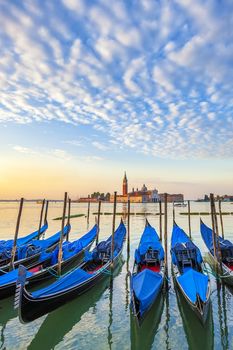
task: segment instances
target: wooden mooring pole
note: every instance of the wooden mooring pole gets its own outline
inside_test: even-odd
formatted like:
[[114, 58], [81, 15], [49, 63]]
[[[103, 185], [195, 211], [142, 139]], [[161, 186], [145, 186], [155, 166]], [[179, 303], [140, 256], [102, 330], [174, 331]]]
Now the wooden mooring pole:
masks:
[[130, 249], [130, 198], [128, 198], [127, 214], [127, 250], [129, 253]]
[[97, 223], [97, 227], [98, 225], [97, 230], [96, 245], [98, 245], [99, 240], [100, 224], [100, 218], [101, 204], [101, 200], [99, 200], [98, 205], [98, 210]]
[[164, 239], [165, 257], [164, 256], [165, 273], [164, 286], [167, 291], [168, 287], [168, 259], [167, 242], [167, 193], [165, 193], [164, 198]]
[[161, 243], [162, 241], [162, 203], [160, 199], [159, 204], [159, 226], [160, 238]]
[[190, 211], [191, 213], [190, 206], [190, 200], [188, 200], [188, 222], [189, 230], [189, 234], [190, 240], [192, 238], [191, 227], [191, 216]]
[[15, 257], [17, 246], [17, 242], [18, 234], [19, 230], [20, 222], [22, 211], [23, 206], [24, 198], [21, 198], [20, 203], [18, 215], [17, 219], [16, 228], [15, 232], [13, 245], [11, 254], [10, 269], [11, 270], [13, 269]]
[[117, 193], [115, 190], [114, 195], [114, 199], [113, 214], [112, 231], [111, 253], [111, 260], [113, 266], [114, 254], [114, 240], [115, 226], [116, 210], [117, 197]]
[[47, 222], [48, 210], [49, 203], [49, 200], [47, 200], [46, 203], [45, 215], [44, 220], [44, 224], [48, 223]]
[[88, 205], [87, 216], [87, 224], [89, 224], [90, 208], [90, 201], [88, 201]]
[[221, 228], [222, 237], [224, 240], [224, 231], [223, 220], [221, 206], [221, 200], [219, 200], [219, 213]]
[[175, 222], [175, 210], [174, 201], [173, 203], [173, 226]]
[[214, 206], [214, 197], [212, 193], [210, 195], [210, 203], [211, 213], [212, 229], [212, 239], [214, 251], [214, 256], [217, 261], [218, 261], [217, 251], [216, 246], [216, 230], [215, 226], [214, 211], [213, 204]]
[[217, 237], [216, 242], [216, 249], [218, 257], [218, 261], [220, 264], [220, 268], [222, 272], [222, 258], [220, 246], [219, 234], [218, 223], [216, 210], [214, 196], [213, 197], [213, 207], [214, 221], [215, 227], [216, 239]]
[[40, 237], [40, 234], [42, 223], [43, 214], [44, 210], [45, 203], [45, 199], [43, 199], [42, 204], [40, 215], [39, 226], [38, 230], [38, 234], [37, 239], [41, 238]]
[[64, 233], [65, 219], [66, 213], [67, 197], [67, 193], [66, 191], [64, 196], [63, 211], [62, 220], [61, 231], [59, 244], [58, 261], [58, 276], [62, 275], [61, 274], [61, 270], [62, 252], [62, 245]]
[[[68, 216], [67, 225], [71, 226], [70, 225], [70, 221], [71, 209], [71, 200], [69, 197], [68, 202]], [[66, 236], [66, 241], [69, 241], [69, 234], [70, 230], [68, 228], [68, 232]]]

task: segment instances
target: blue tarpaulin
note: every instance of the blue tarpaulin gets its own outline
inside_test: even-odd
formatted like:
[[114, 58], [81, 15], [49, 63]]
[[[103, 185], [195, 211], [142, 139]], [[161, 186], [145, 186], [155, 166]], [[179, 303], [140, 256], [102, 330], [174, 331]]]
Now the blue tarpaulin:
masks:
[[[90, 231], [83, 236], [77, 240], [73, 242], [64, 242], [62, 248], [62, 253], [63, 251], [62, 258], [64, 260], [66, 260], [70, 258], [79, 252], [84, 249], [96, 238], [98, 227], [96, 224]], [[57, 263], [58, 255], [59, 248], [58, 247], [54, 250], [52, 258], [52, 265], [56, 263]]]
[[[18, 247], [28, 243], [29, 242], [38, 237], [38, 230], [24, 237], [18, 238], [17, 241], [17, 245]], [[0, 241], [0, 251], [7, 250], [11, 250], [13, 246], [13, 240], [9, 240], [3, 241], [4, 240]], [[48, 224], [47, 223], [43, 225], [40, 230], [40, 234], [44, 233], [47, 229], [48, 228]]]
[[195, 250], [196, 254], [197, 263], [201, 265], [202, 260], [202, 256], [200, 251], [198, 247], [194, 244], [184, 231], [177, 225], [174, 225], [173, 228], [171, 240], [171, 248], [172, 262], [177, 265], [177, 256], [176, 256], [179, 251], [183, 251], [186, 250], [188, 251]]
[[138, 263], [142, 262], [144, 256], [148, 250], [150, 248], [158, 251], [158, 256], [159, 260], [165, 259], [164, 258], [164, 252], [163, 248], [159, 239], [159, 237], [156, 231], [153, 227], [148, 224], [145, 228], [140, 241], [138, 248], [135, 252], [135, 261]]
[[37, 298], [46, 296], [54, 293], [59, 292], [68, 288], [72, 288], [74, 286], [83, 282], [92, 277], [93, 276], [79, 268], [73, 271], [67, 275], [64, 276], [59, 279], [58, 280], [47, 287], [43, 288], [31, 293], [32, 297]]
[[[68, 274], [59, 278], [58, 280], [47, 287], [43, 288], [31, 293], [32, 297], [36, 299], [37, 298], [41, 298], [45, 296], [71, 288], [78, 285], [87, 280], [93, 277], [96, 272], [92, 273], [93, 274], [88, 273], [81, 268], [77, 268]], [[125, 226], [123, 222], [121, 222], [114, 234], [114, 255], [116, 255], [122, 248], [124, 240], [126, 234], [126, 230]], [[111, 236], [110, 236], [107, 241], [111, 241]], [[92, 253], [97, 250], [95, 248]]]
[[[104, 252], [106, 252], [107, 255], [111, 255], [111, 249], [112, 235], [105, 241], [101, 241], [91, 253], [87, 252], [85, 255], [85, 261], [88, 261], [94, 259], [98, 260], [100, 254]], [[116, 230], [114, 234], [114, 257], [117, 255], [122, 248], [124, 239], [125, 239], [126, 233], [126, 229], [124, 224], [121, 220], [121, 222]]]
[[197, 294], [199, 295], [201, 300], [206, 303], [207, 299], [208, 280], [208, 276], [194, 270], [190, 268], [189, 270], [177, 278], [178, 281], [185, 293], [193, 303], [195, 303], [197, 299]]
[[163, 280], [162, 275], [158, 273], [152, 271], [148, 269], [146, 269], [132, 277], [132, 287], [136, 297], [140, 303], [139, 308], [140, 315], [142, 316], [154, 301], [158, 294], [162, 286]]
[[[205, 243], [207, 248], [211, 251], [213, 250], [213, 244], [212, 229], [210, 228], [201, 221], [201, 223], [200, 228], [202, 237]], [[233, 244], [228, 240], [226, 240], [219, 236], [220, 250], [228, 249], [232, 250], [233, 248]], [[215, 234], [216, 243], [217, 242], [217, 238]]]
[[[63, 260], [65, 260], [76, 254], [83, 249], [85, 249], [93, 240], [96, 236], [97, 232], [97, 225], [95, 225], [89, 232], [77, 240], [73, 242], [63, 242], [62, 248], [63, 250]], [[5, 274], [0, 276], [0, 286], [2, 286], [8, 283], [15, 282], [16, 282], [18, 275], [18, 269], [9, 272]], [[38, 264], [42, 263], [48, 259], [50, 256], [51, 258], [51, 265], [53, 265], [57, 263], [58, 251], [58, 246], [53, 252], [48, 253], [44, 251], [42, 252], [38, 261]], [[26, 277], [29, 277], [34, 274], [28, 271], [27, 272]], [[64, 252], [66, 252], [66, 257], [64, 253]]]
[[[58, 232], [49, 238], [42, 240], [34, 240], [29, 244], [22, 246], [18, 249], [17, 255], [17, 259], [19, 260], [24, 258], [35, 254], [50, 247], [59, 242], [61, 233], [61, 231]], [[67, 224], [64, 228], [64, 236], [65, 236], [69, 233], [71, 226]]]

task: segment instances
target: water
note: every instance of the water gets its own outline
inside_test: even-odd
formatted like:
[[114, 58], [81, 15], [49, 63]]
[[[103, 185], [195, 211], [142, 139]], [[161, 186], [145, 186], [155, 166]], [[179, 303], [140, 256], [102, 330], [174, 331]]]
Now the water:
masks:
[[[171, 288], [166, 296], [161, 296], [149, 313], [139, 332], [136, 328], [130, 313], [129, 280], [127, 276], [127, 271], [132, 269], [134, 253], [139, 241], [145, 222], [145, 216], [133, 215], [130, 219], [131, 230], [130, 253], [128, 258], [126, 246], [124, 247], [122, 261], [113, 278], [107, 277], [105, 281], [84, 295], [74, 300], [53, 312], [27, 325], [22, 325], [19, 321], [16, 313], [13, 309], [13, 297], [0, 301], [0, 349], [94, 349], [183, 349], [233, 349], [233, 292], [226, 286], [222, 286], [216, 282], [215, 278], [211, 274], [212, 301], [208, 320], [206, 326], [202, 326], [197, 318], [191, 311], [180, 295], [175, 292], [172, 279], [171, 280]], [[0, 239], [5, 239], [13, 237], [18, 209], [18, 203], [0, 203]], [[25, 203], [20, 230], [20, 236], [30, 233], [38, 227], [40, 211], [40, 205], [35, 203]], [[61, 222], [51, 220], [62, 215], [62, 203], [51, 203], [48, 214], [49, 228], [46, 234], [47, 237], [60, 230]], [[87, 231], [87, 221], [85, 217], [71, 219], [72, 229], [70, 236], [71, 240], [78, 238]], [[206, 249], [201, 239], [199, 229], [199, 216], [192, 216], [192, 234], [194, 241], [200, 248], [205, 257]], [[101, 217], [100, 239], [105, 238], [111, 233], [112, 221], [112, 216], [105, 215]], [[131, 204], [131, 212], [154, 213], [158, 212], [158, 204]], [[233, 241], [233, 215], [224, 216], [225, 237]], [[176, 208], [176, 222], [188, 232], [188, 218], [178, 213], [188, 210], [185, 208]], [[209, 203], [199, 203], [191, 202], [192, 211], [204, 212], [209, 211]], [[72, 204], [72, 214], [87, 213], [87, 204]], [[158, 230], [159, 226], [159, 217], [154, 215], [148, 215], [149, 222]], [[97, 211], [97, 204], [91, 204], [91, 210], [89, 228], [94, 224], [95, 218], [92, 213]], [[169, 241], [172, 225], [172, 209], [170, 205], [168, 209], [169, 219], [168, 223]], [[233, 205], [229, 203], [223, 203], [222, 210], [233, 212]], [[112, 204], [101, 204], [104, 212], [112, 211]], [[127, 210], [124, 204], [117, 204], [117, 211], [123, 212]], [[204, 222], [210, 225], [210, 216], [203, 216]], [[120, 220], [120, 216], [116, 216], [116, 226]], [[169, 257], [169, 274], [170, 272], [170, 255]]]

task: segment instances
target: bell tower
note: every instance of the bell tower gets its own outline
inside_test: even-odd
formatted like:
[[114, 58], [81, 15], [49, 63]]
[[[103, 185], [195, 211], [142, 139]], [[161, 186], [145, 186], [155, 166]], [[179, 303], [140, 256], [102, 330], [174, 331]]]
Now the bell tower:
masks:
[[122, 190], [123, 194], [123, 195], [127, 195], [128, 193], [128, 181], [126, 176], [126, 172], [124, 173], [123, 184], [123, 192]]

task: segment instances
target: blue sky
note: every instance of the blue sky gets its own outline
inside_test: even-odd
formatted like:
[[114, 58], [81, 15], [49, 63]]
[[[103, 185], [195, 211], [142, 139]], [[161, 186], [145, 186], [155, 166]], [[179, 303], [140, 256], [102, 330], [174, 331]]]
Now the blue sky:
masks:
[[83, 195], [93, 190], [108, 191], [119, 190], [124, 169], [128, 172], [132, 187], [136, 187], [145, 182], [151, 187], [157, 187], [162, 191], [184, 192], [185, 196], [195, 198], [211, 191], [224, 194], [232, 192], [233, 155], [233, 30], [233, 1], [194, 0], [159, 1], [147, 0], [116, 1], [102, 0], [13, 1], [1, 0], [0, 6], [0, 140], [2, 167], [0, 178], [0, 197], [12, 197], [20, 195], [35, 196], [43, 195], [58, 196], [68, 187], [73, 196]]

